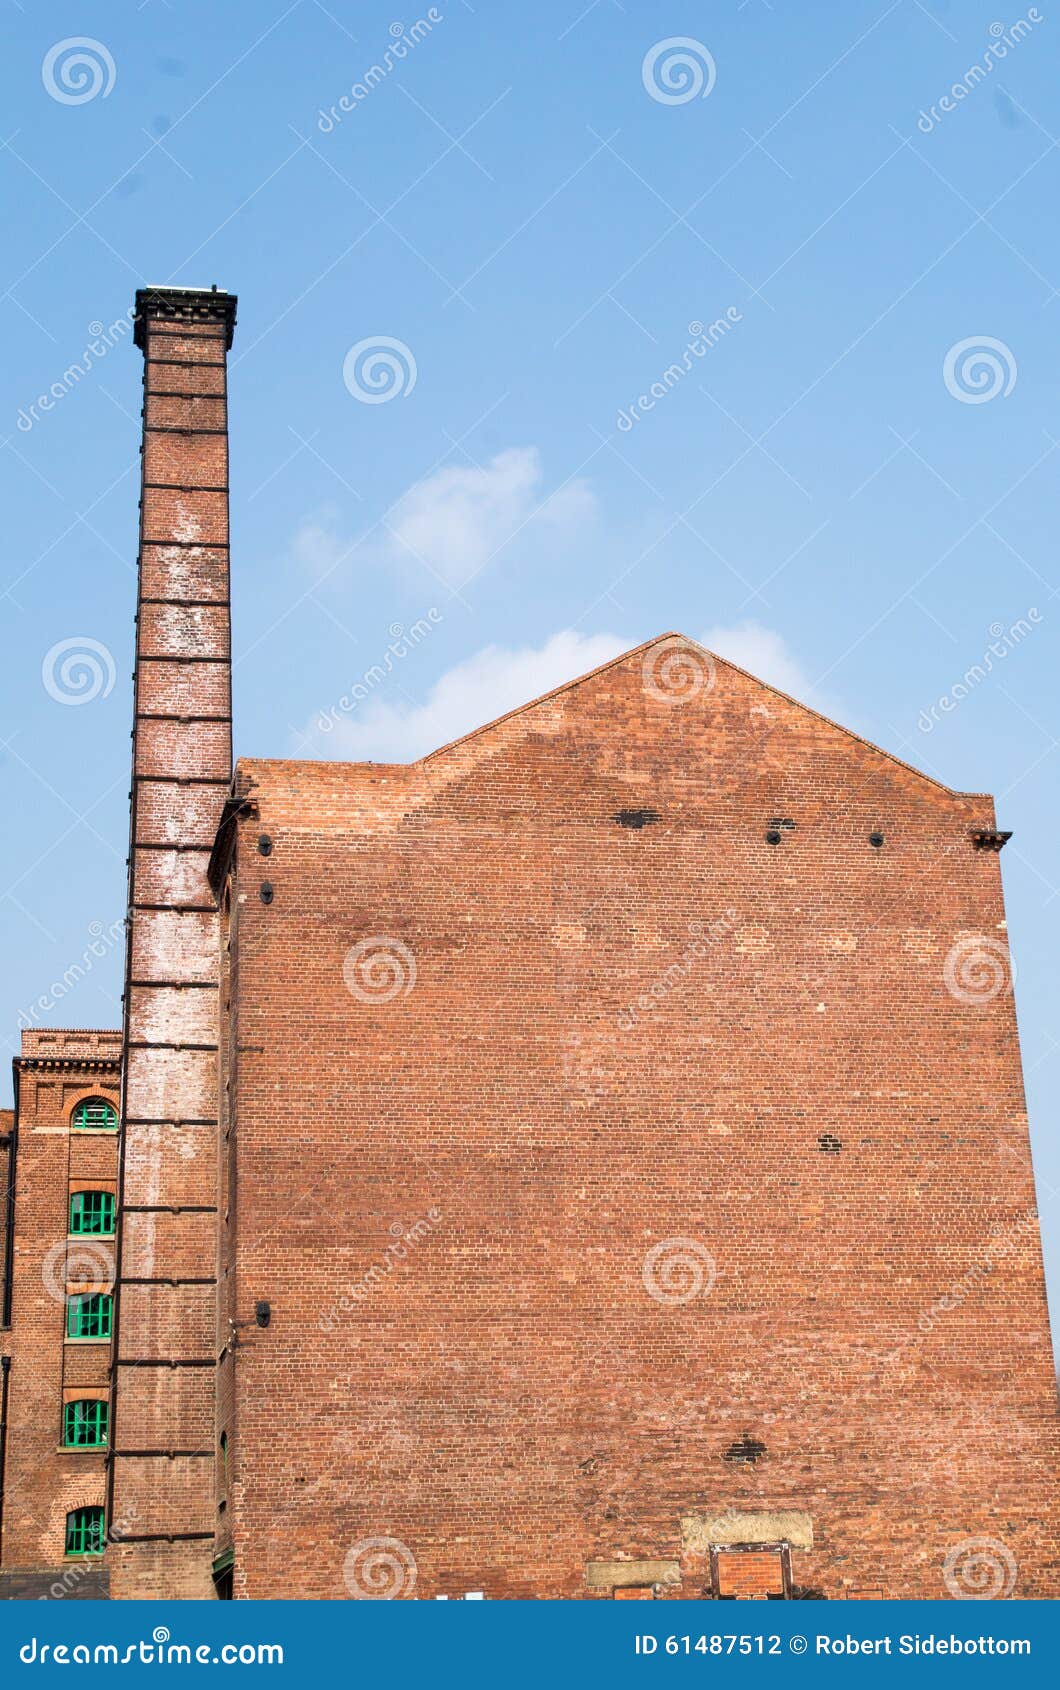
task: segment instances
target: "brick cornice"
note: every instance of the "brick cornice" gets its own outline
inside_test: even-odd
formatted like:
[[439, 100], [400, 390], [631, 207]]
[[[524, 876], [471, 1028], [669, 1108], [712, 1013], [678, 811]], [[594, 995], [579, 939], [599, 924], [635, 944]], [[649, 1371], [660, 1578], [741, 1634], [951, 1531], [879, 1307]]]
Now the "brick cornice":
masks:
[[36, 1069], [69, 1070], [76, 1069], [95, 1069], [118, 1072], [121, 1066], [121, 1058], [89, 1054], [82, 1055], [58, 1056], [14, 1057], [14, 1066], [21, 1070]]
[[160, 286], [138, 289], [135, 298], [134, 337], [136, 345], [144, 349], [147, 319], [198, 324], [217, 323], [224, 329], [226, 347], [231, 348], [236, 318], [237, 297], [214, 289], [207, 290]]

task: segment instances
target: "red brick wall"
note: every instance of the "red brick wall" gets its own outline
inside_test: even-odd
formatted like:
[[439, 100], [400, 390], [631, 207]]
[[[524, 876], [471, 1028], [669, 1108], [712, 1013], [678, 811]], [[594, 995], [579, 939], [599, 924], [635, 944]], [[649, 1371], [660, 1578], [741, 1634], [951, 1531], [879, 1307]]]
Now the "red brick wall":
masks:
[[[980, 1536], [1019, 1596], [1057, 1593], [1056, 1521], [1047, 1487], [1057, 1451], [1056, 1405], [997, 855], [974, 847], [971, 830], [994, 825], [990, 799], [950, 793], [721, 663], [679, 644], [630, 657], [414, 767], [241, 763], [238, 787], [261, 807], [238, 824], [234, 912], [238, 1029], [232, 1051], [237, 1197], [233, 1497], [238, 1592], [343, 1598], [359, 1584], [423, 1595], [585, 1596], [589, 1562], [669, 1557], [697, 1590], [696, 1518], [797, 1509], [812, 1518], [813, 1548], [793, 1549], [793, 1580], [831, 1595], [881, 1585], [889, 1596], [942, 1596]], [[382, 939], [380, 969], [358, 967], [355, 945]], [[1000, 970], [1000, 990], [975, 969], [976, 947]], [[796, 821], [774, 847], [764, 839], [772, 819]], [[272, 1305], [267, 1329], [253, 1324], [258, 1299]], [[672, 701], [684, 663], [694, 684]]]
[[101, 1290], [113, 1281], [113, 1239], [68, 1236], [70, 1192], [83, 1188], [115, 1190], [118, 1155], [117, 1133], [70, 1131], [70, 1116], [78, 1100], [100, 1096], [118, 1107], [120, 1036], [117, 1032], [29, 1031], [22, 1034], [22, 1056], [16, 1060], [18, 1146], [15, 1193], [12, 1323], [2, 1339], [3, 1352], [11, 1356], [1, 1571], [50, 1570], [41, 1590], [65, 1578], [61, 1593], [68, 1595], [98, 1577], [98, 1562], [64, 1560], [66, 1513], [72, 1509], [105, 1502], [104, 1452], [93, 1449], [69, 1450], [61, 1447], [63, 1403], [78, 1397], [110, 1399], [109, 1342], [66, 1341], [64, 1294], [88, 1283]]
[[205, 874], [231, 775], [226, 359], [236, 304], [229, 295], [161, 289], [138, 294], [136, 338], [144, 353], [144, 434], [134, 738], [122, 1216], [116, 1372], [116, 1433], [120, 1448], [113, 1469], [111, 1508], [113, 1590], [115, 1595], [213, 1596], [210, 1571], [217, 1514], [215, 1488], [217, 1327], [218, 945], [216, 903]]

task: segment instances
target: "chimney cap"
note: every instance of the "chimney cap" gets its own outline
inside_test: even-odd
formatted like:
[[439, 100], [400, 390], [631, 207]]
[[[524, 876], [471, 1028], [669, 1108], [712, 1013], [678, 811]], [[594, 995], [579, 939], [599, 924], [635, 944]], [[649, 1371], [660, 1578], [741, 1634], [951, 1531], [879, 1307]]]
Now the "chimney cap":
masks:
[[134, 342], [143, 350], [145, 343], [145, 326], [148, 319], [193, 322], [218, 322], [224, 324], [227, 348], [231, 348], [236, 318], [237, 296], [216, 289], [216, 285], [208, 289], [173, 286], [167, 284], [137, 289], [135, 297]]

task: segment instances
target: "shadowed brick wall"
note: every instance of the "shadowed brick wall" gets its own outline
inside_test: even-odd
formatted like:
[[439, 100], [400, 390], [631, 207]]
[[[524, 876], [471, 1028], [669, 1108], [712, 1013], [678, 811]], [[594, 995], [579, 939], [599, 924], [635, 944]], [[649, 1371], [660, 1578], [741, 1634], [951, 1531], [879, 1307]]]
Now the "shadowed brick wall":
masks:
[[215, 1513], [214, 1417], [217, 1145], [217, 912], [205, 871], [231, 776], [231, 745], [226, 358], [235, 321], [235, 298], [224, 293], [152, 288], [137, 293], [136, 340], [144, 354], [144, 430], [134, 735], [122, 1206], [116, 1372], [116, 1440], [110, 1518], [113, 1594], [210, 1596]]
[[890, 1597], [959, 1594], [984, 1537], [989, 1577], [1021, 1596], [1056, 1594], [1059, 1551], [1050, 1482], [1057, 1452], [1055, 1392], [991, 799], [953, 793], [673, 636], [411, 767], [241, 762], [236, 789], [252, 805], [235, 825], [233, 939], [239, 1021], [232, 1057], [237, 1197], [232, 1495], [237, 1593], [547, 1596], [610, 1596], [615, 1587], [710, 1595], [712, 1548], [789, 1543], [794, 1585], [835, 1597], [877, 1587]]

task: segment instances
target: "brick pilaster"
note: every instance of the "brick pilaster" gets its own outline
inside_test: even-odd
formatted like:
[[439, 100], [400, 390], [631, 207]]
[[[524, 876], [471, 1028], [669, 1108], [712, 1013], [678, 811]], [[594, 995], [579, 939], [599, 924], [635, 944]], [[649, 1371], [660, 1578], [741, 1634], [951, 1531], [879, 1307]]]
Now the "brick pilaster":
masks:
[[214, 1415], [217, 1164], [218, 914], [205, 871], [231, 777], [231, 697], [226, 353], [232, 342], [236, 299], [215, 291], [157, 288], [137, 292], [135, 337], [145, 361], [126, 999], [121, 1212], [109, 1524], [113, 1595], [209, 1596], [215, 1513]]

